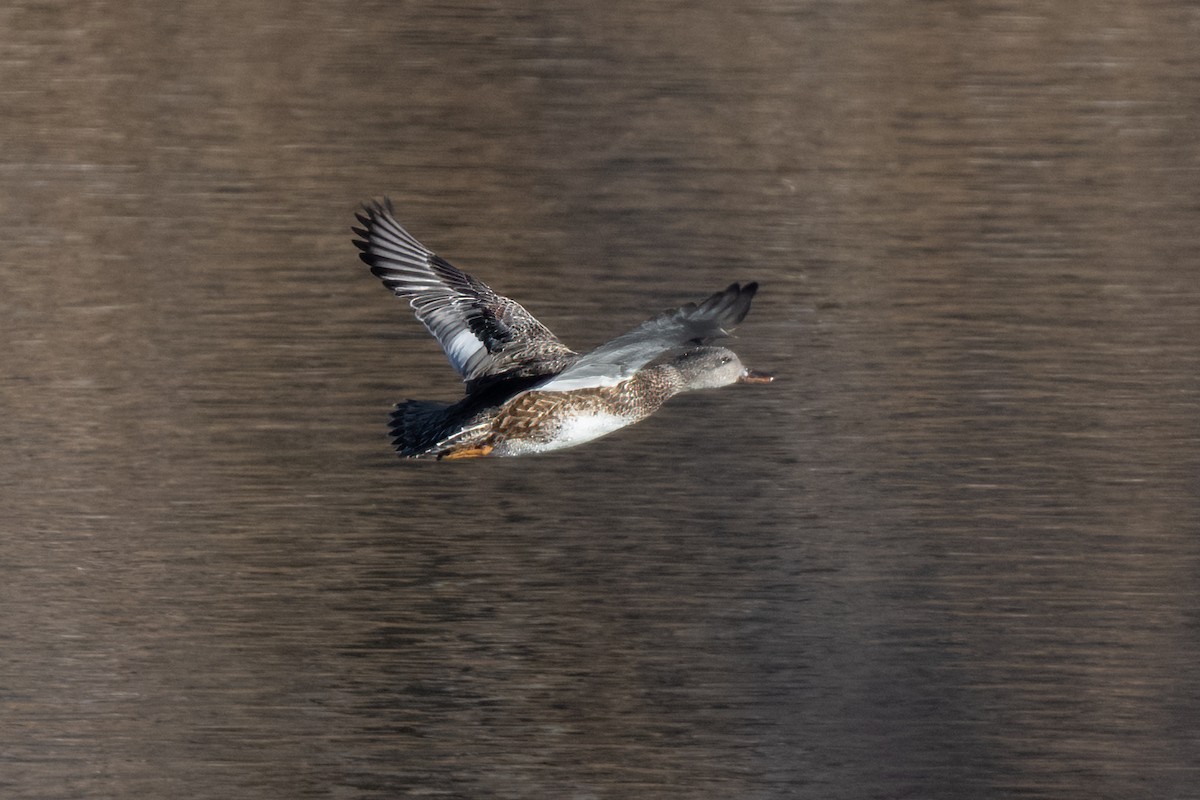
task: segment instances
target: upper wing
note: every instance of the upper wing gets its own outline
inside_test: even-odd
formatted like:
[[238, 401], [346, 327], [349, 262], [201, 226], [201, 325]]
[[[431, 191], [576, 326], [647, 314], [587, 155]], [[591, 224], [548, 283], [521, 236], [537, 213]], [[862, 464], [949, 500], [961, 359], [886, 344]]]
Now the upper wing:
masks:
[[676, 310], [664, 312], [581, 357], [559, 374], [537, 387], [538, 391], [563, 391], [575, 389], [615, 385], [633, 376], [640, 368], [667, 352], [692, 344], [700, 344], [725, 335], [746, 317], [758, 286], [753, 282], [743, 286], [735, 283], [698, 304], [689, 303]]
[[386, 197], [383, 205], [372, 200], [356, 217], [364, 227], [352, 229], [361, 239], [354, 240], [362, 259], [395, 295], [408, 299], [417, 317], [435, 337], [464, 381], [473, 382], [501, 375], [524, 376], [551, 374], [558, 371], [576, 355], [515, 301], [495, 293], [489, 286], [453, 266], [423, 246], [396, 222], [392, 204]]

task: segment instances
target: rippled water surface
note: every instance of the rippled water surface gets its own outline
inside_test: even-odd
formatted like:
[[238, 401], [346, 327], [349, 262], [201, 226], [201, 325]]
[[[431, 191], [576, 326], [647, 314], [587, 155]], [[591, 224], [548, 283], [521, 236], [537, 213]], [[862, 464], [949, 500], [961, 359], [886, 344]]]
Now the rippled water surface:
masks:
[[[4, 318], [0, 375], [0, 794], [7, 798], [1193, 798], [1200, 794], [1200, 430], [1200, 16], [1190, 3], [593, 3], [444, 5], [422, 2], [15, 3], [0, 11], [0, 308]], [[453, 398], [461, 389], [435, 344], [356, 259], [348, 231], [357, 202], [386, 193], [417, 237], [525, 305], [574, 347], [589, 348], [657, 311], [745, 279], [763, 287], [735, 345], [750, 366], [779, 372], [777, 383], [679, 397], [651, 420], [583, 448], [531, 459], [405, 465], [389, 451], [383, 419], [401, 397]]]

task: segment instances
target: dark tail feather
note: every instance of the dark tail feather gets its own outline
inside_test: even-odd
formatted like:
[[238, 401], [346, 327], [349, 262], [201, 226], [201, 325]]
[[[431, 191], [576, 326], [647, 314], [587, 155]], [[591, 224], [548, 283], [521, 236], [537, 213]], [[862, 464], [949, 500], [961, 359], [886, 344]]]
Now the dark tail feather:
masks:
[[390, 430], [396, 450], [404, 457], [435, 456], [431, 450], [439, 444], [447, 427], [449, 403], [410, 400], [397, 404], [390, 417]]

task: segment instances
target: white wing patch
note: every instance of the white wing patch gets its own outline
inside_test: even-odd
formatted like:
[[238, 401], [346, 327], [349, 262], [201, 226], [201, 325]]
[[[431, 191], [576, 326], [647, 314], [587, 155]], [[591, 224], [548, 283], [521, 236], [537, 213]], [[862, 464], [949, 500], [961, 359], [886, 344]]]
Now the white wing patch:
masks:
[[444, 349], [453, 366], [462, 374], [466, 374], [467, 370], [466, 366], [472, 357], [480, 351], [485, 349], [484, 345], [474, 334], [470, 329], [465, 328], [455, 333], [445, 344]]

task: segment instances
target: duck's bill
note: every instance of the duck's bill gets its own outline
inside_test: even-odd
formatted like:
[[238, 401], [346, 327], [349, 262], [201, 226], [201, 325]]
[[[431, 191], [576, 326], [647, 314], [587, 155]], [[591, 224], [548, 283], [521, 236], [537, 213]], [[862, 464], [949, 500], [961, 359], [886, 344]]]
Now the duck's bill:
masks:
[[763, 384], [772, 382], [775, 378], [774, 374], [755, 370], [746, 370], [738, 379], [738, 383]]

